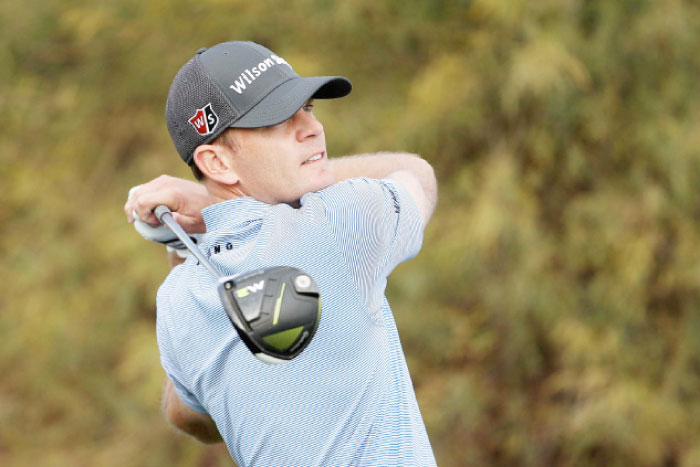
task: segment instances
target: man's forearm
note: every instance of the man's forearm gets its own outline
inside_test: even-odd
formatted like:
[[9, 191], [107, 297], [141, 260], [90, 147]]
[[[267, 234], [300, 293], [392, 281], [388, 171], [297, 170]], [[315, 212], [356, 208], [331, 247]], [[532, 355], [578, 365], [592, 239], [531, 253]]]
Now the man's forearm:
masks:
[[383, 152], [382, 153], [366, 154], [342, 157], [330, 160], [330, 162], [336, 176], [336, 180], [340, 181], [355, 177], [382, 178], [390, 178], [402, 181], [404, 185], [411, 193], [418, 206], [425, 225], [429, 221], [437, 202], [437, 183], [433, 169], [425, 160], [414, 154]]
[[194, 437], [201, 442], [209, 444], [216, 443], [223, 441], [221, 436], [214, 422], [210, 416], [195, 411], [187, 406], [178, 396], [173, 386], [172, 382], [168, 377], [163, 396], [163, 410], [168, 420], [176, 427], [182, 431]]
[[408, 153], [384, 152], [363, 154], [340, 157], [331, 159], [330, 163], [335, 173], [337, 181], [341, 181], [346, 179], [360, 177], [376, 178], [378, 179], [387, 177], [391, 173], [402, 170], [407, 170], [411, 172], [418, 171], [424, 171], [427, 163], [417, 155]]

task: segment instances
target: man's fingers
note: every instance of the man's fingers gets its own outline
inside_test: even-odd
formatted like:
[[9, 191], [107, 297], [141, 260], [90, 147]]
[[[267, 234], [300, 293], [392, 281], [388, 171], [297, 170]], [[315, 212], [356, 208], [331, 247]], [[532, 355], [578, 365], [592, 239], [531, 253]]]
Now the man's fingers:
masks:
[[132, 199], [131, 201], [131, 198], [125, 203], [124, 207], [124, 211], [126, 216], [129, 223], [134, 223], [133, 210], [134, 209]]
[[161, 225], [152, 211], [157, 205], [164, 204], [169, 205], [168, 196], [163, 192], [156, 192], [142, 188], [143, 184], [131, 189], [129, 193], [129, 198], [124, 208], [128, 221], [133, 224], [135, 217], [141, 221], [151, 226], [156, 227]]
[[167, 204], [165, 203], [160, 203], [156, 204], [153, 202], [146, 202], [139, 200], [135, 206], [134, 211], [140, 220], [145, 223], [154, 227], [160, 226], [160, 222], [157, 219], [153, 213], [153, 209], [159, 204]]
[[132, 216], [131, 210], [127, 210], [127, 209], [126, 205], [125, 208], [124, 208], [128, 223], [133, 223], [134, 221], [133, 214]]
[[134, 223], [135, 219], [133, 215], [136, 205], [136, 200], [138, 196], [138, 189], [144, 185], [137, 185], [129, 189], [127, 200], [124, 206], [124, 211], [126, 215], [127, 219], [129, 223]]
[[160, 224], [152, 212], [159, 205], [167, 205], [174, 214], [175, 218], [189, 233], [202, 233], [207, 230], [199, 211], [210, 203], [206, 188], [197, 183], [165, 175], [162, 175], [144, 184], [134, 187], [130, 190], [128, 200], [124, 207], [128, 222], [133, 223], [135, 217], [151, 226], [156, 227]]

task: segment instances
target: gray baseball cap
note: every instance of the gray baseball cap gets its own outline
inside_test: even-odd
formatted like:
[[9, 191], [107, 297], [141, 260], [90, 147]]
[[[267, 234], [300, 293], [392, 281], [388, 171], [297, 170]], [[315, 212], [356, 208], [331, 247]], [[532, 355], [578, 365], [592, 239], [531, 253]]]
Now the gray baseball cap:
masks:
[[177, 150], [183, 160], [190, 164], [197, 146], [211, 142], [228, 128], [256, 128], [276, 125], [292, 117], [310, 98], [325, 99], [343, 97], [351, 91], [352, 85], [346, 78], [338, 76], [300, 77], [286, 61], [261, 45], [251, 42], [226, 42], [201, 50], [179, 70], [171, 85], [166, 105], [166, 121], [169, 132]]

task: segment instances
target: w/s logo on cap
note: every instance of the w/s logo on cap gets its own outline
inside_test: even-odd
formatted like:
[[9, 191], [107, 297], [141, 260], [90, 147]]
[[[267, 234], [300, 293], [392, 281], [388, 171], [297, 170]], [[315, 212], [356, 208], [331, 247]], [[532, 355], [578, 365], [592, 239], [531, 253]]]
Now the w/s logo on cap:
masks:
[[212, 104], [210, 103], [202, 108], [198, 109], [194, 115], [188, 121], [200, 135], [207, 135], [212, 133], [218, 124], [218, 117], [212, 108]]

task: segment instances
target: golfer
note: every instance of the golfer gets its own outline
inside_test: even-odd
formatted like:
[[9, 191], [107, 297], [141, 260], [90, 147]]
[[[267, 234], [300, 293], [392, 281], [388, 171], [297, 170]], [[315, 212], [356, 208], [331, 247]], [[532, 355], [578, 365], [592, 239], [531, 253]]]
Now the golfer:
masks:
[[316, 335], [302, 354], [285, 364], [267, 364], [255, 358], [237, 335], [218, 298], [215, 278], [192, 256], [172, 270], [157, 295], [157, 336], [162, 365], [168, 377], [164, 397], [165, 415], [174, 425], [204, 442], [224, 441], [238, 466], [432, 466], [436, 464], [416, 399], [392, 313], [384, 293], [388, 276], [398, 264], [415, 256], [421, 247], [423, 231], [432, 214], [437, 198], [436, 180], [429, 164], [413, 154], [383, 153], [328, 159], [323, 125], [313, 115], [313, 99], [339, 98], [350, 93], [351, 83], [343, 77], [299, 77], [284, 59], [254, 42], [227, 42], [200, 51], [175, 75], [166, 106], [166, 123], [179, 155], [191, 167], [199, 183], [162, 176], [134, 190], [124, 208], [128, 218], [159, 225], [151, 212], [159, 203], [169, 206], [178, 222], [190, 233], [206, 232], [198, 246], [225, 276], [273, 266], [292, 266], [304, 270], [317, 281], [322, 299], [322, 315]]

